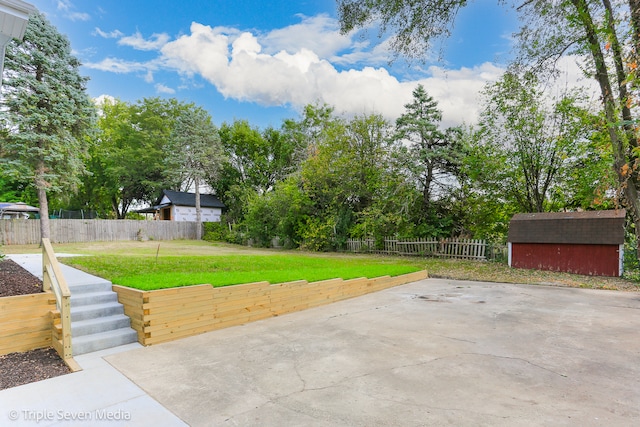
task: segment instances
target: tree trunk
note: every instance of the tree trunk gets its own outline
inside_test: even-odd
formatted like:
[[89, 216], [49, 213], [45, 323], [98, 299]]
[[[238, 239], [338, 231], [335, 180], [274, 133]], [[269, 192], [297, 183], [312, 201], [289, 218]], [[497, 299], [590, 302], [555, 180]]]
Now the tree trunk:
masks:
[[202, 224], [201, 207], [200, 200], [199, 179], [197, 178], [194, 179], [195, 189], [195, 198], [196, 220], [197, 224], [196, 231], [196, 240], [201, 240], [202, 236]]
[[631, 16], [632, 32], [633, 36], [632, 36], [635, 58], [637, 62], [640, 57], [640, 0], [629, 0], [629, 4]]
[[[593, 58], [596, 69], [596, 79], [600, 87], [601, 91], [605, 114], [608, 124], [608, 131], [614, 154], [614, 168], [619, 180], [621, 190], [624, 196], [623, 204], [626, 208], [635, 226], [636, 236], [640, 242], [640, 202], [637, 185], [637, 175], [633, 170], [634, 164], [633, 159], [628, 158], [625, 143], [625, 131], [617, 124], [624, 120], [617, 116], [616, 109], [617, 105], [614, 96], [605, 58], [599, 43], [596, 26], [593, 20], [586, 0], [571, 0], [577, 11], [587, 38], [588, 47]], [[614, 29], [613, 24], [609, 22], [610, 29]], [[640, 246], [636, 255], [640, 257]], [[620, 59], [614, 58], [617, 63]], [[604, 5], [609, 3], [605, 0]]]
[[48, 208], [48, 202], [46, 190], [47, 186], [45, 178], [44, 179], [45, 169], [44, 162], [40, 161], [38, 165], [36, 172], [35, 182], [39, 203], [40, 226], [41, 230], [41, 238], [50, 238], [50, 228]]

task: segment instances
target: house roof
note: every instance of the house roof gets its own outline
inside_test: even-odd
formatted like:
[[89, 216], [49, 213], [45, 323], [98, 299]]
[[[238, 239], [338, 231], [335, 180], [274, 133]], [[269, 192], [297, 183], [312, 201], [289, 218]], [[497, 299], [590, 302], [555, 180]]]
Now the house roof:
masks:
[[[163, 190], [163, 196], [166, 196], [173, 205], [195, 207], [195, 199], [196, 201], [195, 193], [173, 191], [169, 190]], [[227, 207], [214, 195], [208, 194], [200, 194], [200, 203], [201, 207], [214, 208], [223, 208]], [[163, 198], [162, 196], [158, 204], [159, 206]]]
[[623, 209], [613, 210], [570, 212], [536, 213], [526, 213], [514, 215], [510, 222], [508, 237], [508, 241], [514, 243], [544, 243], [567, 244], [611, 244], [618, 245], [624, 243], [625, 231], [625, 221], [626, 211]]
[[28, 205], [22, 202], [13, 203], [7, 202], [3, 202], [5, 203], [0, 203], [0, 212], [22, 213], [27, 212], [39, 212], [39, 208]]

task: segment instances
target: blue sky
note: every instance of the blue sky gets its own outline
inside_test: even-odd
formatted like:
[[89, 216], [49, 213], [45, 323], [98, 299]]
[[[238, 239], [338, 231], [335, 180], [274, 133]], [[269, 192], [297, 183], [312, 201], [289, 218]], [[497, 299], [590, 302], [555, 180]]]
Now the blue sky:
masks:
[[394, 121], [403, 111], [403, 105], [410, 101], [412, 91], [419, 82], [438, 100], [443, 113], [443, 125], [474, 123], [478, 113], [477, 93], [486, 82], [496, 79], [502, 72], [511, 50], [511, 33], [518, 28], [515, 13], [506, 7], [500, 7], [497, 0], [476, 0], [459, 14], [452, 36], [442, 46], [437, 44], [425, 63], [388, 62], [392, 55], [387, 48], [388, 40], [378, 36], [376, 29], [345, 35], [339, 35], [335, 0], [296, 1], [288, 0], [254, 1], [176, 0], [29, 0], [70, 40], [73, 51], [83, 64], [82, 74], [91, 77], [87, 88], [92, 98], [107, 95], [130, 102], [152, 96], [171, 97], [200, 105], [209, 111], [216, 123], [246, 118], [252, 125], [279, 127], [284, 118], [296, 118], [301, 108], [308, 103], [325, 102], [348, 115], [376, 112]]

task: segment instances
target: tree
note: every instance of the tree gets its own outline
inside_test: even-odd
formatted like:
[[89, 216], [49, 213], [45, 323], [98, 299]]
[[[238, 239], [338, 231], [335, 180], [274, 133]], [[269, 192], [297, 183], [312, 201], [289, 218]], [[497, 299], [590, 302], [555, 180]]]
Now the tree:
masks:
[[436, 195], [440, 197], [449, 193], [454, 183], [459, 163], [460, 145], [459, 128], [450, 128], [443, 131], [439, 129], [439, 124], [442, 118], [441, 112], [437, 107], [437, 102], [427, 93], [422, 85], [418, 85], [413, 92], [413, 101], [405, 105], [406, 112], [396, 121], [396, 140], [404, 142], [406, 148], [402, 157], [402, 161], [405, 165], [409, 180], [413, 181], [422, 194], [421, 211], [423, 218], [433, 217], [432, 201]]
[[244, 217], [249, 201], [255, 193], [262, 194], [272, 191], [277, 183], [283, 180], [289, 175], [297, 171], [302, 146], [306, 146], [306, 140], [295, 131], [291, 121], [285, 122], [282, 129], [268, 128], [262, 130], [251, 126], [246, 120], [237, 120], [230, 124], [223, 123], [219, 131], [225, 157], [221, 172], [217, 180], [208, 183], [228, 207], [226, 218], [231, 222], [240, 222]]
[[174, 99], [146, 98], [133, 104], [117, 100], [105, 100], [100, 106], [101, 111], [98, 122], [99, 130], [88, 166], [91, 175], [84, 180], [80, 196], [86, 198], [78, 204], [98, 210], [108, 204], [116, 218], [121, 219], [125, 218], [132, 204], [138, 202], [153, 203], [163, 188], [179, 187], [182, 182], [175, 182], [177, 178], [166, 176], [165, 148], [169, 141], [176, 119], [181, 116], [186, 109], [186, 105]]
[[[201, 108], [190, 104], [176, 120], [169, 142], [165, 148], [165, 156], [167, 163], [167, 170], [170, 175], [176, 176], [181, 183], [192, 183], [195, 190], [195, 198], [196, 220], [198, 224], [202, 223], [200, 200], [200, 185], [206, 181], [215, 181], [219, 173], [222, 160], [222, 149], [217, 129], [213, 123], [209, 114]], [[197, 226], [196, 239], [201, 239], [202, 235], [201, 227]]]
[[[617, 176], [623, 204], [627, 209], [635, 226], [635, 234], [640, 237], [640, 175], [638, 169], [640, 162], [640, 151], [636, 121], [638, 78], [638, 65], [640, 58], [640, 1], [582, 0], [552, 1], [546, 0], [523, 0], [517, 4], [524, 22], [519, 35], [520, 63], [538, 69], [544, 68], [555, 70], [557, 59], [566, 54], [575, 54], [587, 61], [585, 69], [599, 85], [608, 135], [613, 154], [613, 168]], [[392, 45], [396, 51], [412, 57], [425, 57], [433, 37], [447, 36], [447, 30], [453, 23], [459, 9], [467, 4], [467, 0], [375, 0], [364, 2], [356, 0], [338, 0], [341, 28], [343, 32], [362, 27], [376, 19], [380, 19], [382, 31], [392, 28], [396, 35]]]
[[48, 194], [58, 192], [76, 186], [83, 171], [88, 145], [87, 135], [94, 126], [95, 108], [86, 93], [86, 79], [79, 74], [80, 63], [71, 53], [71, 48], [67, 39], [39, 13], [34, 13], [29, 18], [23, 41], [13, 40], [7, 45], [1, 104], [2, 111], [1, 124], [6, 133], [2, 146], [3, 156], [1, 162], [4, 173], [15, 179], [29, 178], [37, 192], [40, 206], [41, 234], [43, 238], [50, 238], [48, 206]]
[[355, 0], [337, 0], [341, 31], [347, 33], [357, 28], [365, 28], [376, 21], [380, 23], [380, 33], [386, 33], [389, 28], [396, 31], [391, 41], [391, 48], [396, 52], [411, 58], [421, 58], [426, 56], [434, 40], [448, 37], [459, 9], [467, 5], [469, 0], [371, 0], [367, 1]]
[[525, 72], [522, 76], [507, 71], [498, 82], [487, 85], [484, 94], [484, 108], [481, 118], [478, 139], [467, 162], [467, 172], [482, 184], [483, 189], [492, 193], [494, 197], [505, 199], [524, 212], [542, 212], [566, 207], [552, 205], [551, 192], [557, 189], [564, 192], [569, 183], [569, 174], [578, 162], [584, 160], [594, 122], [588, 112], [578, 106], [580, 100], [579, 95], [566, 93], [558, 100], [551, 100], [545, 97], [534, 74]]

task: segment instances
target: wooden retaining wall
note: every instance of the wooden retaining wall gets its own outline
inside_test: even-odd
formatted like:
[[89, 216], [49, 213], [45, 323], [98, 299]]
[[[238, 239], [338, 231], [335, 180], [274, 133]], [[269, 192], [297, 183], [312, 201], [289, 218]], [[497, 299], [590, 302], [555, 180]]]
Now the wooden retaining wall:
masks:
[[[160, 240], [195, 239], [198, 222], [185, 222], [142, 220], [108, 220], [94, 219], [90, 220], [76, 219], [51, 219], [50, 223], [52, 243], [67, 243], [105, 241], [121, 241], [147, 239]], [[0, 245], [14, 245], [39, 244], [41, 240], [40, 233], [40, 221], [35, 219], [21, 219], [9, 220], [0, 220]]]
[[0, 355], [16, 352], [22, 352], [40, 348], [52, 346], [52, 340], [53, 314], [56, 309], [55, 296], [50, 292], [43, 293], [5, 297], [0, 298]]
[[348, 280], [334, 279], [316, 282], [298, 281], [271, 285], [269, 282], [262, 282], [213, 288], [210, 284], [150, 291], [145, 291], [114, 285], [113, 289], [118, 293], [118, 298], [125, 308], [125, 312], [131, 319], [132, 326], [138, 333], [138, 341], [144, 345], [156, 344], [223, 328], [242, 324], [326, 304], [427, 278], [426, 270], [394, 277], [385, 276], [371, 279], [361, 278]]

